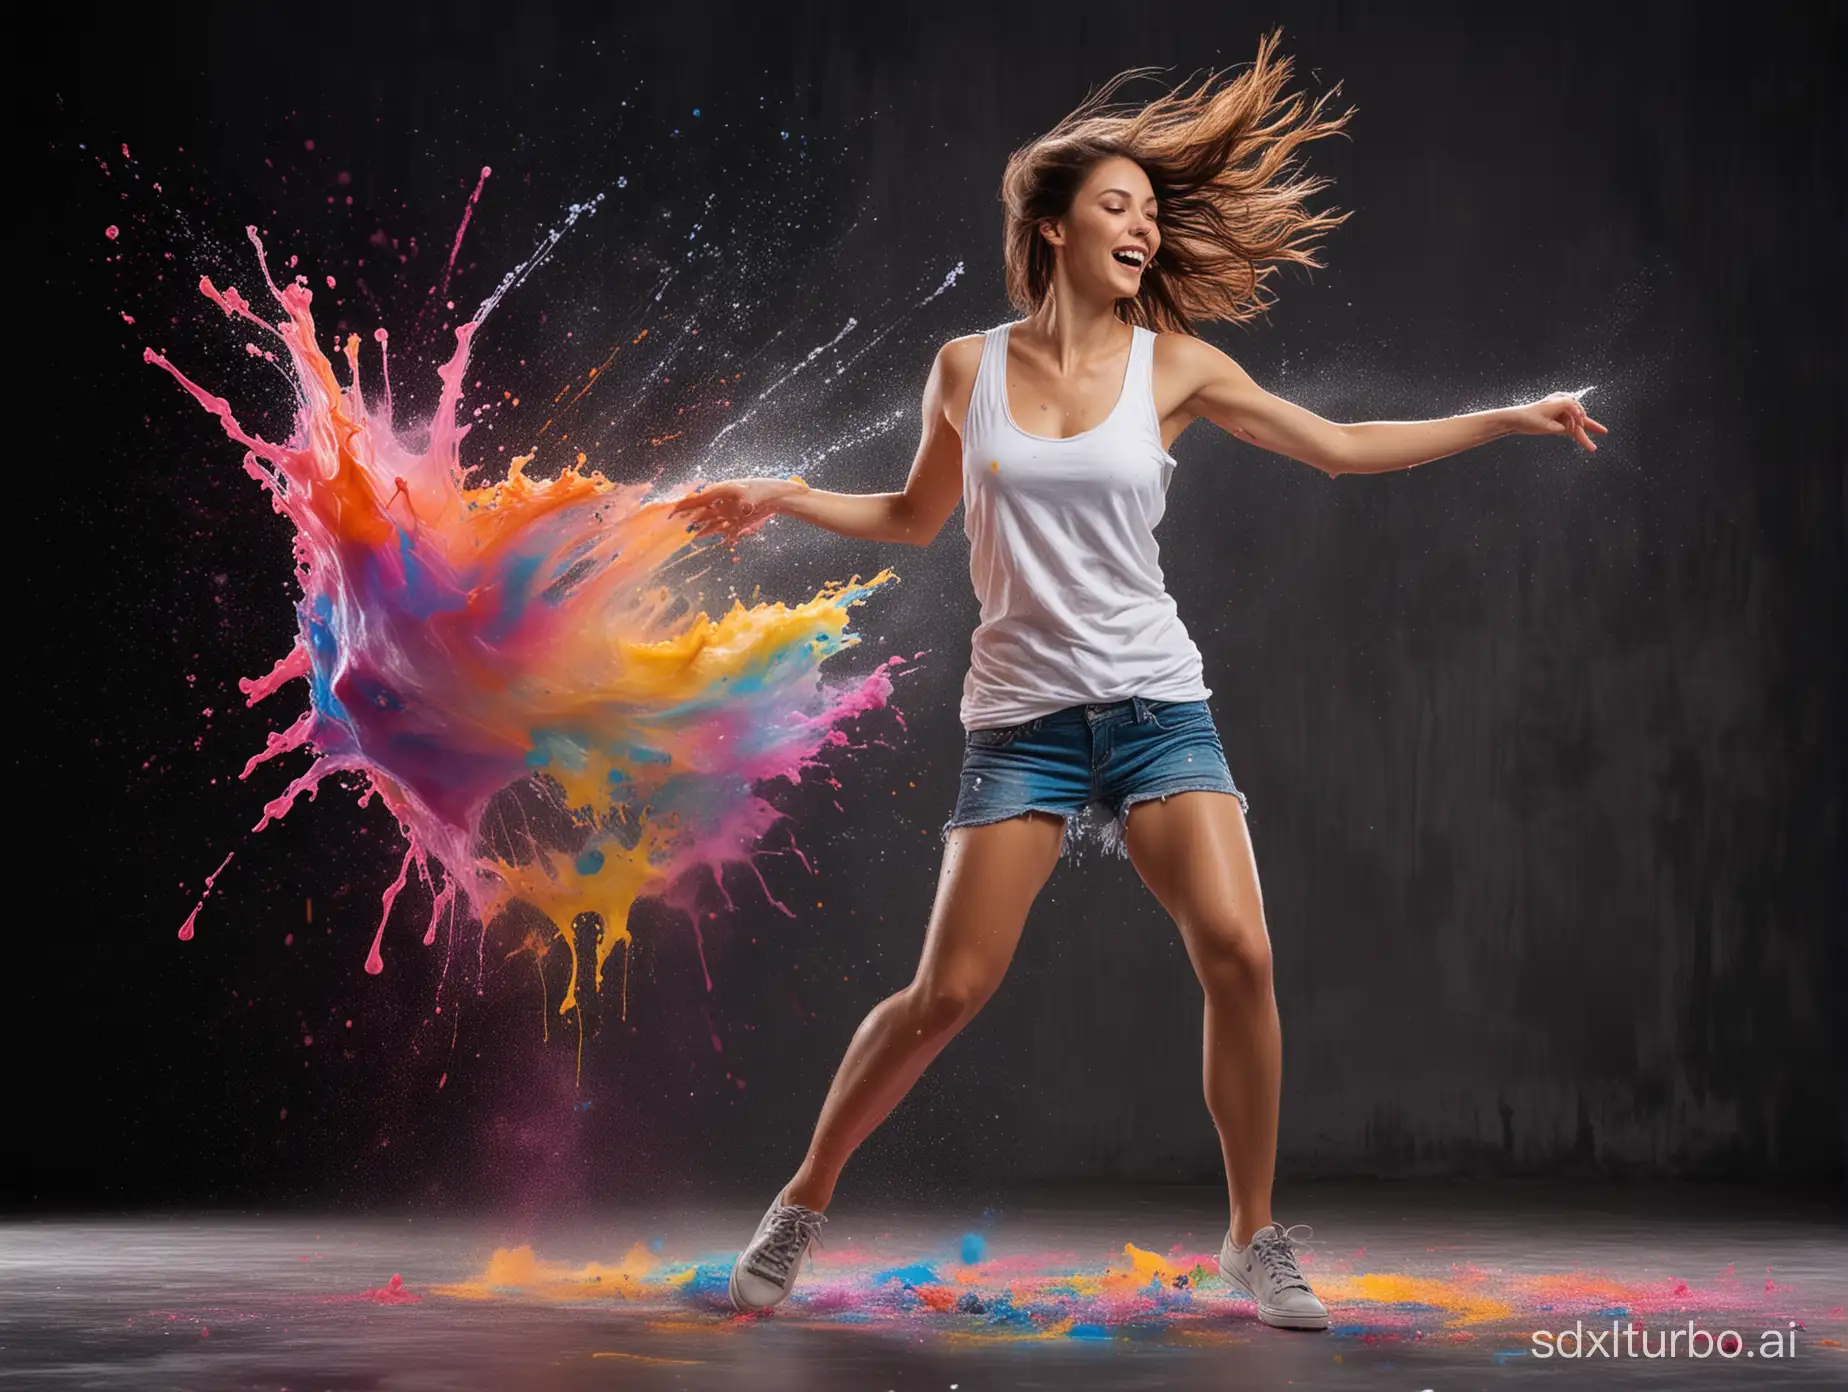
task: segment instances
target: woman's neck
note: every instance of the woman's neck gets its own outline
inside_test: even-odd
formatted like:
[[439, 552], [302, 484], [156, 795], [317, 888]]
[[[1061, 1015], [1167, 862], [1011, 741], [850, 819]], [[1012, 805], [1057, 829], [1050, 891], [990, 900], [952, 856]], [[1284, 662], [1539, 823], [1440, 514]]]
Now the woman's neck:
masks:
[[1119, 351], [1128, 326], [1117, 316], [1114, 299], [1089, 299], [1074, 292], [1057, 277], [1055, 283], [1035, 313], [1023, 322], [1022, 327], [1055, 361], [1061, 372], [1100, 357], [1110, 357]]

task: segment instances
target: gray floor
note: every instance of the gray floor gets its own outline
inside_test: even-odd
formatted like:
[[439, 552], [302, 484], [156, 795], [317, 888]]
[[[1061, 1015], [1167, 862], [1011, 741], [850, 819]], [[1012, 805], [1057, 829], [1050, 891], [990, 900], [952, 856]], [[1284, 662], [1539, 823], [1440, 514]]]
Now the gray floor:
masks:
[[[0, 1387], [356, 1389], [664, 1387], [920, 1389], [1222, 1387], [1457, 1389], [1493, 1386], [1728, 1388], [1848, 1386], [1848, 1252], [1838, 1200], [1727, 1188], [1341, 1184], [1288, 1190], [1279, 1212], [1316, 1229], [1304, 1266], [1333, 1311], [1333, 1331], [1310, 1335], [1271, 1330], [1198, 1263], [1218, 1248], [1220, 1196], [1197, 1190], [1035, 1191], [976, 1212], [837, 1205], [820, 1252], [791, 1303], [770, 1317], [735, 1318], [724, 1301], [724, 1268], [761, 1205], [603, 1213], [522, 1230], [502, 1219], [194, 1215], [83, 1219], [17, 1217], [0, 1224]], [[1738, 1355], [1627, 1356], [1609, 1335], [1577, 1359], [1536, 1357], [1535, 1333], [1603, 1333], [1615, 1322], [1658, 1339], [1668, 1330], [1737, 1331]], [[1768, 1354], [1767, 1330], [1792, 1341]]]

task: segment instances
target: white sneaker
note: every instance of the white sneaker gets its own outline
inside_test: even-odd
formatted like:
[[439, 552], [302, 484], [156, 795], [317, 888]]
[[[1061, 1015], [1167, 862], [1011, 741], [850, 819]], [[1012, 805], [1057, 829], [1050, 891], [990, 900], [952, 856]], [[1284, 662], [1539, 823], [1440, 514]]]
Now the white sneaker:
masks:
[[[1217, 1260], [1222, 1277], [1230, 1284], [1255, 1299], [1262, 1322], [1280, 1328], [1319, 1330], [1328, 1328], [1330, 1315], [1298, 1268], [1292, 1238], [1296, 1230], [1273, 1223], [1258, 1230], [1245, 1248], [1234, 1247], [1229, 1231]], [[1306, 1225], [1298, 1225], [1306, 1239], [1311, 1231]]]
[[781, 1192], [759, 1223], [751, 1243], [737, 1256], [730, 1278], [729, 1291], [733, 1306], [741, 1311], [764, 1309], [780, 1303], [791, 1293], [802, 1257], [812, 1241], [819, 1246], [819, 1229], [826, 1215], [803, 1206], [784, 1203]]

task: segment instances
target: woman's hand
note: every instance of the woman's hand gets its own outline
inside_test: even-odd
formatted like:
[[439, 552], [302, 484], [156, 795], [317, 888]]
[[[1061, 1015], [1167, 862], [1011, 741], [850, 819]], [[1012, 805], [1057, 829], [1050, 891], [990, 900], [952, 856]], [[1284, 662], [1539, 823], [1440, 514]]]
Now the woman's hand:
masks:
[[729, 542], [757, 530], [775, 514], [779, 500], [808, 490], [806, 483], [799, 478], [774, 478], [752, 477], [704, 484], [672, 506], [671, 515], [686, 514], [695, 533], [693, 540], [697, 541], [709, 535], [723, 535]]
[[1581, 403], [1582, 393], [1556, 392], [1538, 401], [1508, 410], [1508, 418], [1514, 433], [1528, 435], [1569, 435], [1588, 451], [1595, 452], [1598, 446], [1590, 440], [1589, 430], [1608, 435], [1608, 429], [1590, 417]]

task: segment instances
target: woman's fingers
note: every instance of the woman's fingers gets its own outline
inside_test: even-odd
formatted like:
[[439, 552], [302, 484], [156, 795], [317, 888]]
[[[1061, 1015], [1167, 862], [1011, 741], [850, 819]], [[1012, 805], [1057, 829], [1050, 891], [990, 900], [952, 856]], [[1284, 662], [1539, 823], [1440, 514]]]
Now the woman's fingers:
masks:
[[1576, 398], [1569, 398], [1565, 413], [1559, 418], [1564, 428], [1582, 448], [1594, 453], [1598, 447], [1590, 438], [1589, 430], [1594, 428], [1601, 433], [1609, 433], [1604, 427], [1593, 420]]
[[671, 506], [670, 515], [684, 517], [694, 542], [713, 535], [722, 535], [734, 540], [746, 530], [761, 526], [770, 516], [769, 510], [752, 502], [734, 485], [721, 483], [701, 486], [700, 490], [679, 499]]
[[690, 527], [704, 529], [726, 525], [732, 520], [733, 510], [727, 507], [724, 499], [690, 499], [691, 506], [676, 505], [673, 511], [677, 515], [685, 516]]
[[700, 484], [696, 489], [673, 504], [672, 512], [677, 513], [683, 510], [693, 510], [723, 507], [729, 502], [736, 502], [737, 490], [729, 484]]
[[1598, 447], [1591, 437], [1594, 432], [1600, 435], [1610, 434], [1608, 428], [1591, 417], [1577, 398], [1568, 393], [1559, 393], [1527, 408], [1527, 419], [1534, 423], [1525, 433], [1547, 433], [1565, 435], [1589, 452], [1596, 452]]
[[707, 485], [701, 485], [699, 488], [683, 497], [673, 504], [671, 511], [677, 513], [684, 509], [689, 510], [709, 507], [715, 500], [716, 494], [707, 491]]

